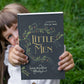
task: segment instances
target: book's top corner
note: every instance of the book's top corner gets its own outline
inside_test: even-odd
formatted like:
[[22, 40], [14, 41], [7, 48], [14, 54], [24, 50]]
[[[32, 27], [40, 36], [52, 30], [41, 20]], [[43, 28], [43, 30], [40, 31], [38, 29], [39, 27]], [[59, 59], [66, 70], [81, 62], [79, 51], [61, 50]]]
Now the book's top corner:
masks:
[[16, 15], [34, 15], [45, 14], [63, 14], [63, 12], [38, 12], [40, 13], [36, 12], [38, 13], [19, 13]]

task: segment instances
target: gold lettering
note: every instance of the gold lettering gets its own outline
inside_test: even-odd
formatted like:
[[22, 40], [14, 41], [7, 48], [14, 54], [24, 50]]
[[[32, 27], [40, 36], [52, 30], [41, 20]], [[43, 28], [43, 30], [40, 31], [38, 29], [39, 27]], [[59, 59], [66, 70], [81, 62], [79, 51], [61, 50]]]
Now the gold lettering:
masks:
[[37, 48], [39, 50], [40, 49], [36, 44], [35, 47], [35, 55], [37, 52]]
[[34, 46], [38, 49], [40, 48], [38, 46]]
[[52, 42], [52, 36], [50, 36], [50, 42]]
[[44, 52], [44, 45], [43, 47], [43, 54]]
[[43, 50], [42, 49], [42, 45], [40, 46], [41, 48], [41, 55]]
[[[43, 44], [45, 41], [46, 43], [49, 42], [53, 42], [53, 36], [50, 36], [50, 40], [49, 41], [48, 36], [38, 36], [34, 35], [36, 36], [32, 35], [32, 44], [35, 44], [35, 54], [39, 53], [38, 52], [39, 50], [41, 54], [50, 52], [54, 51], [52, 50], [52, 46], [44, 46], [44, 45], [39, 43], [41, 40], [42, 38], [43, 40], [42, 39]], [[60, 38], [62, 36], [61, 34]], [[37, 42], [38, 41], [38, 44]]]
[[34, 35], [32, 35], [32, 44], [34, 44]]
[[40, 41], [40, 36], [38, 36], [38, 44]]
[[48, 42], [48, 36], [46, 36], [46, 42]]
[[47, 47], [51, 52], [52, 50], [52, 48], [48, 47]]
[[43, 35], [43, 42], [45, 42], [45, 37]]
[[36, 41], [36, 35], [35, 37], [35, 43]]

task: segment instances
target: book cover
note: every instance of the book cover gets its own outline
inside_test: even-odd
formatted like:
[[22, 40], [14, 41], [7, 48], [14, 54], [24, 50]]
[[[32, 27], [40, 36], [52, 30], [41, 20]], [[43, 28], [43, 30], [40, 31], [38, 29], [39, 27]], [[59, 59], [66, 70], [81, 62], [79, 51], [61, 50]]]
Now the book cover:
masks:
[[63, 12], [47, 12], [43, 13], [28, 13], [18, 14], [18, 22], [19, 38], [19, 42], [21, 47], [25, 50], [25, 54], [27, 55], [29, 59], [29, 63], [24, 65], [21, 65], [21, 76], [22, 80], [39, 79], [64, 79], [65, 77], [65, 72], [63, 71], [58, 71], [58, 67], [59, 57], [64, 51], [64, 37], [63, 20]]

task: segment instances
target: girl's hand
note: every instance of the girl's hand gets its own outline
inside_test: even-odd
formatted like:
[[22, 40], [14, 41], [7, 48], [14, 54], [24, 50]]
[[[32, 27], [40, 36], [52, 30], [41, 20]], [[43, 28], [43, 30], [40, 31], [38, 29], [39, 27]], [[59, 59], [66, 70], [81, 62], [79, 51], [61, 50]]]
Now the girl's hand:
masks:
[[72, 55], [67, 51], [63, 51], [65, 52], [59, 57], [60, 61], [59, 63], [58, 61], [59, 68], [58, 66], [58, 70], [63, 70], [67, 71], [73, 68], [74, 67], [74, 63]]
[[24, 53], [24, 51], [19, 45], [15, 45], [15, 46], [10, 48], [9, 51], [8, 59], [10, 63], [14, 66], [17, 65], [24, 64], [28, 63], [28, 55], [27, 57]]

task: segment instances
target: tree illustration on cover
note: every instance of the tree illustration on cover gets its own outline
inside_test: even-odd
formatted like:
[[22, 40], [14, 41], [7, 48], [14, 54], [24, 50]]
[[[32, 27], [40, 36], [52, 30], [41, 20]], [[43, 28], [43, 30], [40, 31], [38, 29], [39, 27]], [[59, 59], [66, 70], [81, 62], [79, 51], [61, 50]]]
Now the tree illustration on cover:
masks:
[[[25, 43], [23, 43], [27, 45], [24, 45], [25, 47], [26, 52], [29, 57], [30, 55], [30, 58], [34, 61], [47, 61], [51, 59], [49, 57], [45, 55], [45, 51], [48, 52], [52, 52], [52, 46], [50, 47], [46, 46], [45, 48], [45, 44], [54, 43], [58, 40], [64, 35], [59, 32], [55, 35], [57, 36], [53, 36], [53, 33], [55, 33], [55, 27], [51, 25], [52, 26], [47, 26], [45, 22], [44, 27], [45, 28], [41, 28], [41, 24], [40, 23], [38, 24], [34, 23], [28, 26], [28, 30], [25, 30], [22, 36], [23, 36], [22, 39], [19, 40], [23, 40]], [[37, 55], [39, 52], [40, 50], [40, 54], [38, 55]], [[32, 48], [34, 53], [33, 55], [32, 50]], [[59, 42], [58, 45], [60, 46]]]

